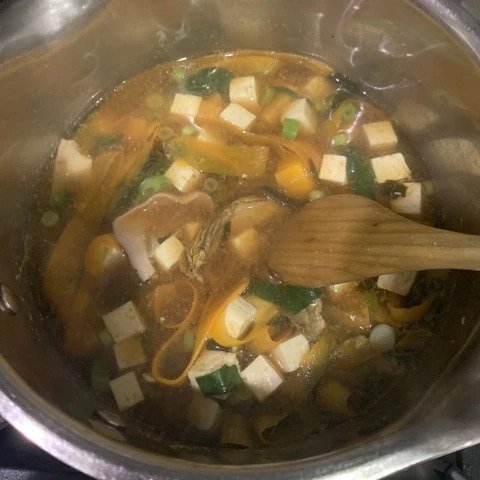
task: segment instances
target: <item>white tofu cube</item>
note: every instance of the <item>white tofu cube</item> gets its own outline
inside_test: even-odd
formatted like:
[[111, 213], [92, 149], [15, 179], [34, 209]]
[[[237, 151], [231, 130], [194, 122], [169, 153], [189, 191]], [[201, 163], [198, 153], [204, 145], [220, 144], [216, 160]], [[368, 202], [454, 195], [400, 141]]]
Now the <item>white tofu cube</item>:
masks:
[[189, 422], [199, 430], [210, 430], [216, 426], [221, 414], [221, 409], [218, 403], [214, 400], [197, 395], [195, 395], [187, 411], [187, 418]]
[[120, 370], [131, 368], [146, 362], [146, 358], [139, 336], [134, 336], [115, 344], [113, 347], [117, 363]]
[[398, 139], [396, 134], [390, 121], [380, 121], [363, 125], [363, 129], [369, 145], [371, 149], [375, 151], [389, 149], [394, 149], [398, 143]]
[[129, 372], [110, 381], [110, 386], [119, 410], [124, 410], [144, 400], [144, 396], [134, 372]]
[[243, 260], [246, 260], [250, 258], [254, 260], [256, 255], [260, 252], [263, 246], [263, 240], [261, 236], [255, 228], [250, 228], [230, 239], [228, 243], [229, 247], [237, 256]]
[[301, 334], [300, 334], [288, 340], [283, 342], [272, 351], [272, 357], [284, 372], [292, 372], [296, 370], [300, 367], [302, 358], [310, 349], [308, 340]]
[[202, 97], [187, 94], [183, 94], [177, 93], [174, 98], [171, 108], [171, 113], [179, 115], [190, 119], [194, 119], [200, 107], [202, 101]]
[[415, 182], [407, 182], [402, 184], [406, 187], [405, 196], [398, 196], [392, 199], [390, 203], [391, 209], [399, 214], [410, 215], [420, 215], [422, 212], [422, 184]]
[[402, 296], [406, 296], [409, 292], [416, 278], [417, 272], [398, 272], [396, 273], [381, 275], [378, 277], [377, 284], [378, 288], [396, 293]]
[[300, 123], [300, 131], [303, 131], [305, 133], [315, 133], [317, 126], [317, 117], [315, 113], [308, 103], [307, 99], [304, 98], [295, 100], [291, 103], [283, 115], [282, 122], [285, 118], [296, 120]]
[[242, 337], [248, 329], [257, 313], [257, 309], [250, 303], [240, 296], [238, 296], [227, 305], [225, 312], [225, 324], [228, 334], [235, 339]]
[[411, 172], [402, 153], [396, 153], [395, 154], [373, 158], [371, 162], [377, 183], [383, 183], [390, 180], [395, 181], [405, 180], [411, 178]]
[[183, 193], [189, 193], [201, 187], [207, 175], [203, 173], [182, 160], [175, 160], [165, 173], [165, 175], [177, 189]]
[[213, 372], [219, 369], [224, 365], [231, 366], [235, 366], [240, 369], [238, 361], [234, 352], [229, 352], [205, 350], [192, 367], [188, 373], [189, 380], [193, 389], [200, 391], [200, 388], [196, 380], [196, 378]]
[[79, 150], [78, 144], [73, 140], [69, 140], [61, 139], [55, 160], [53, 173], [52, 192], [52, 196], [60, 192], [65, 189], [74, 192], [78, 191], [85, 183], [88, 179], [90, 175], [92, 167], [92, 159], [87, 155], [83, 155]]
[[322, 160], [322, 162], [319, 174], [319, 179], [330, 182], [344, 185], [348, 182], [347, 173], [347, 157], [339, 155], [329, 154], [324, 154]]
[[259, 107], [258, 88], [256, 78], [253, 76], [248, 76], [244, 77], [238, 77], [233, 79], [230, 83], [229, 91], [230, 101], [233, 103], [238, 104], [252, 111], [257, 111]]
[[153, 257], [160, 268], [167, 271], [171, 269], [175, 264], [177, 264], [185, 249], [184, 245], [174, 236], [176, 235], [172, 235], [161, 243], [156, 246], [153, 253]]
[[257, 116], [240, 105], [234, 103], [230, 103], [220, 114], [220, 117], [227, 122], [243, 130], [248, 130], [253, 124]]
[[283, 380], [282, 376], [277, 371], [263, 355], [259, 355], [256, 359], [247, 366], [240, 374], [245, 384], [256, 398], [260, 403], [277, 389], [282, 384]]
[[141, 333], [145, 330], [144, 322], [133, 301], [129, 301], [109, 313], [102, 316], [107, 329], [116, 343], [120, 342], [136, 334]]

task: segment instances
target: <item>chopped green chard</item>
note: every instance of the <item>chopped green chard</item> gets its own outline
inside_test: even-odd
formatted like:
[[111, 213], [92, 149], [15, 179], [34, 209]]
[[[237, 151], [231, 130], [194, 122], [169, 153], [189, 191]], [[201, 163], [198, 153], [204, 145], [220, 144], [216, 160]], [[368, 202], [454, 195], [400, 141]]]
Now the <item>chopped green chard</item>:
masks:
[[223, 365], [221, 368], [211, 373], [195, 378], [203, 394], [207, 396], [225, 395], [233, 391], [236, 387], [242, 383], [242, 380], [239, 374], [237, 367], [233, 365], [234, 366]]
[[186, 79], [185, 88], [189, 93], [197, 95], [207, 95], [218, 92], [224, 95], [228, 95], [230, 82], [233, 78], [233, 74], [227, 70], [217, 67], [209, 67], [200, 70]]
[[110, 149], [118, 146], [123, 138], [123, 135], [119, 134], [120, 135], [100, 136], [95, 139], [95, 143], [94, 150], [97, 152], [103, 150]]
[[276, 94], [276, 90], [272, 87], [268, 86], [269, 87], [266, 87], [262, 96], [262, 100], [261, 101], [262, 105], [266, 105], [270, 104], [273, 100]]
[[49, 205], [52, 210], [58, 213], [61, 213], [70, 207], [73, 203], [75, 199], [75, 194], [67, 189], [64, 189], [53, 196], [50, 200]]
[[347, 158], [347, 174], [353, 193], [373, 199], [375, 198], [375, 179], [373, 171], [370, 165], [366, 162], [362, 153], [357, 149], [353, 147], [348, 147], [344, 152]]
[[187, 72], [185, 67], [181, 66], [177, 66], [172, 69], [171, 76], [172, 79], [177, 82], [182, 82], [186, 77]]
[[246, 292], [248, 294], [256, 296], [279, 306], [283, 309], [287, 310], [294, 314], [298, 313], [310, 305], [321, 296], [323, 288], [309, 288], [284, 284], [277, 284], [261, 281], [251, 283]]
[[90, 376], [91, 385], [94, 390], [98, 392], [103, 393], [109, 391], [109, 381], [108, 370], [106, 365], [104, 361], [100, 360], [94, 360], [91, 365]]
[[287, 118], [286, 117], [283, 121], [283, 126], [282, 135], [284, 138], [292, 140], [296, 138], [298, 134], [300, 127], [300, 123], [298, 120]]
[[348, 99], [352, 96], [350, 92], [346, 90], [337, 90], [337, 91], [328, 96], [325, 100], [323, 105], [321, 106], [321, 110], [327, 113], [331, 112], [335, 109], [343, 102]]

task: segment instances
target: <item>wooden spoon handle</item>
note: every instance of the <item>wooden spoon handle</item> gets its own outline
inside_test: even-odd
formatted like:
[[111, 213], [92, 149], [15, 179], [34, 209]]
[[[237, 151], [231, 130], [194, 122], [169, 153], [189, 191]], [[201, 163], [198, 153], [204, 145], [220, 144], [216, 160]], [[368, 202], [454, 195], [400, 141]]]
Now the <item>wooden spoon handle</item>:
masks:
[[480, 270], [480, 237], [441, 230], [416, 223], [400, 216], [369, 200], [349, 195], [341, 195], [329, 203], [324, 200], [310, 203], [286, 222], [272, 245], [268, 261], [269, 268], [285, 282], [308, 286], [321, 286], [372, 277], [387, 273], [441, 268], [454, 269]]

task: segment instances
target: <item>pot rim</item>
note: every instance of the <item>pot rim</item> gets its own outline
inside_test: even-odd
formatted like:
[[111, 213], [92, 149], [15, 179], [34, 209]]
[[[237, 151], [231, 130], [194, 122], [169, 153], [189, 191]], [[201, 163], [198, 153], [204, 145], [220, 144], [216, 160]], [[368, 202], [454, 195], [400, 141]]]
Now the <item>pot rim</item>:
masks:
[[[4, 358], [0, 355], [0, 414], [29, 440], [61, 461], [89, 475], [99, 478], [112, 478], [124, 480], [162, 478], [189, 478], [210, 479], [228, 476], [233, 479], [246, 479], [256, 475], [265, 475], [284, 480], [321, 477], [336, 480], [356, 478], [380, 478], [413, 465], [451, 452], [480, 441], [480, 429], [474, 424], [430, 438], [427, 446], [419, 424], [409, 425], [402, 431], [403, 437], [408, 437], [408, 442], [390, 427], [370, 440], [366, 440], [360, 445], [347, 447], [341, 450], [342, 461], [328, 462], [339, 455], [339, 451], [299, 460], [267, 464], [239, 465], [223, 465], [199, 463], [148, 452], [135, 447], [105, 438], [67, 415], [43, 399], [22, 380]], [[410, 0], [411, 4], [438, 23], [462, 44], [475, 62], [480, 64], [480, 36], [474, 31], [478, 24], [470, 13], [462, 9], [455, 0]]]

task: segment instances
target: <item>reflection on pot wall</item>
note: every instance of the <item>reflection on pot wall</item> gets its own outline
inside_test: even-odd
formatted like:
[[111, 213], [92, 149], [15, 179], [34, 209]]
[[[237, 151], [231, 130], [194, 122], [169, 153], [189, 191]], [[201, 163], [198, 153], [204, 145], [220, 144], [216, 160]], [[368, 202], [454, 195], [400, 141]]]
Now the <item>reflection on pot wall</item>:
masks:
[[[191, 0], [139, 1], [117, 0], [103, 1], [46, 1], [14, 2], [4, 11], [0, 21], [0, 57], [5, 62], [0, 68], [0, 94], [3, 115], [0, 121], [0, 244], [4, 247], [0, 261], [0, 281], [8, 283], [21, 298], [19, 315], [0, 323], [0, 345], [3, 355], [37, 391], [79, 418], [87, 419], [96, 407], [96, 401], [62, 363], [50, 342], [41, 338], [41, 312], [32, 304], [36, 298], [25, 260], [30, 240], [26, 234], [34, 205], [37, 180], [61, 135], [72, 129], [78, 119], [104, 95], [121, 82], [159, 61], [217, 51], [241, 48], [291, 51], [322, 57], [391, 114], [403, 131], [417, 143], [419, 152], [429, 167], [444, 208], [443, 223], [453, 229], [480, 233], [478, 209], [480, 202], [480, 139], [477, 121], [480, 104], [478, 93], [480, 74], [472, 59], [462, 52], [446, 33], [433, 26], [431, 21], [407, 2], [376, 0]], [[439, 347], [439, 353], [412, 382], [409, 402], [413, 404], [459, 349], [475, 322], [474, 296], [465, 292], [444, 312], [446, 323], [463, 315], [466, 320], [457, 342], [447, 348]], [[334, 443], [323, 444], [317, 439], [309, 444], [266, 452], [258, 461], [300, 457], [330, 448]], [[472, 285], [476, 277], [459, 274], [458, 292], [466, 280]], [[385, 422], [398, 418], [402, 409], [380, 416]], [[164, 446], [153, 447], [150, 439], [139, 435], [139, 444], [163, 450]], [[241, 452], [234, 461], [251, 461], [250, 453]], [[80, 409], [70, 401], [84, 391]], [[16, 13], [28, 7], [28, 14], [20, 20]], [[338, 439], [350, 438], [350, 432], [339, 432]], [[180, 454], [168, 448], [171, 455]]]

